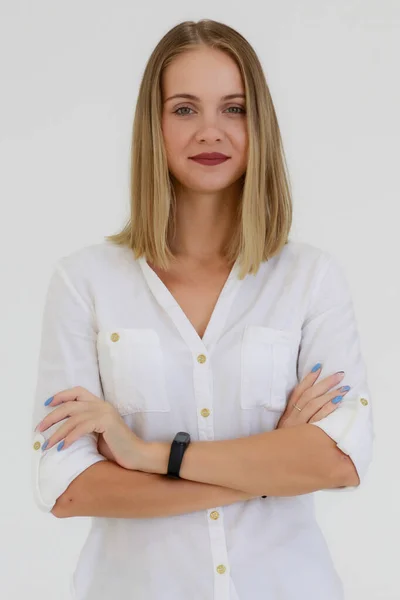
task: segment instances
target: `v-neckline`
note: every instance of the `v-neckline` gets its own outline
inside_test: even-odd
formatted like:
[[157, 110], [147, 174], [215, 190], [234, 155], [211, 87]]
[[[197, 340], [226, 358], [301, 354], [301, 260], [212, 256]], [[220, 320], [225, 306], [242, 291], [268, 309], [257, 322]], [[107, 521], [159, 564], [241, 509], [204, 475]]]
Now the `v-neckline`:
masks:
[[137, 259], [144, 277], [155, 298], [169, 315], [189, 347], [196, 347], [199, 351], [210, 350], [211, 345], [216, 342], [222, 330], [234, 298], [243, 281], [238, 278], [239, 267], [238, 259], [235, 261], [219, 294], [215, 305], [202, 337], [200, 337], [196, 329], [182, 308], [169, 289], [158, 275], [150, 266], [147, 261], [146, 257], [143, 255]]

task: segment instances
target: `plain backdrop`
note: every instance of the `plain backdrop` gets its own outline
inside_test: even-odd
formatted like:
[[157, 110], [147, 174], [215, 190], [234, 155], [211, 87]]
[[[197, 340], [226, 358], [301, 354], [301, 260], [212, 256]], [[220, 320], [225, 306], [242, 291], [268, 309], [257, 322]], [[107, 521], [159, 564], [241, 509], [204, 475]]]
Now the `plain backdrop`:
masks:
[[372, 396], [376, 434], [374, 459], [362, 489], [347, 493], [316, 492], [318, 517], [346, 591], [346, 600], [400, 600], [399, 368], [400, 302], [399, 184], [398, 179], [400, 128], [399, 108], [400, 2], [393, 0], [268, 0], [237, 3], [225, 0], [198, 3], [81, 0], [56, 1], [0, 0], [0, 128], [1, 392], [0, 597], [5, 600], [68, 599], [68, 582], [90, 526], [90, 518], [58, 519], [35, 508], [31, 492], [31, 416], [45, 291], [54, 261], [81, 247], [102, 241], [103, 237], [118, 230], [128, 213], [131, 129], [139, 84], [148, 56], [165, 32], [180, 21], [212, 18], [234, 27], [252, 43], [263, 65], [280, 124], [293, 189], [294, 217], [291, 239], [309, 242], [334, 254], [344, 266], [351, 287]]

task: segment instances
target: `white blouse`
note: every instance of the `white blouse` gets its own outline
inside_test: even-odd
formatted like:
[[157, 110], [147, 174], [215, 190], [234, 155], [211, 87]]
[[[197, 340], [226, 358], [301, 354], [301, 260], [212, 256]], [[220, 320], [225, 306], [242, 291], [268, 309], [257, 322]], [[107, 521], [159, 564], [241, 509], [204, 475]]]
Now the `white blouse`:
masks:
[[[320, 380], [342, 369], [346, 373], [340, 384], [352, 386], [334, 412], [314, 425], [323, 429], [354, 462], [362, 484], [371, 459], [374, 439], [371, 400], [348, 283], [339, 262], [327, 252], [306, 243], [290, 241], [278, 255], [262, 263], [258, 273], [238, 280], [238, 262], [232, 268], [202, 340], [164, 283], [142, 258], [136, 261], [131, 250], [103, 242], [80, 249], [56, 262], [49, 284], [44, 311], [32, 429], [54, 408], [44, 406], [45, 400], [59, 391], [79, 385], [114, 405], [136, 434], [146, 441], [171, 441], [178, 431], [188, 431], [193, 441], [234, 439], [275, 429], [292, 389], [319, 361], [322, 365]], [[342, 585], [315, 517], [313, 493], [295, 496], [259, 498], [166, 518], [92, 518], [91, 528], [70, 583], [74, 600], [188, 600], [343, 600]], [[106, 459], [97, 452], [97, 434], [86, 435], [64, 450], [41, 451], [41, 446], [64, 421], [59, 422], [42, 433], [32, 433], [32, 480], [34, 498], [39, 509], [49, 512], [73, 479], [95, 462]], [[357, 490], [348, 486], [334, 491]]]

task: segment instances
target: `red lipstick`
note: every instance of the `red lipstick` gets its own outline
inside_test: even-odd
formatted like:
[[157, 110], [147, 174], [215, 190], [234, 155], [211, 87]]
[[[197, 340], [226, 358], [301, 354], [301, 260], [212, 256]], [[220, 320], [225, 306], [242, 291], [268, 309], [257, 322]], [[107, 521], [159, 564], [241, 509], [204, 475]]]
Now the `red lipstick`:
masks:
[[221, 153], [215, 152], [210, 153], [201, 153], [197, 155], [188, 158], [201, 164], [210, 166], [219, 164], [229, 159], [230, 157]]

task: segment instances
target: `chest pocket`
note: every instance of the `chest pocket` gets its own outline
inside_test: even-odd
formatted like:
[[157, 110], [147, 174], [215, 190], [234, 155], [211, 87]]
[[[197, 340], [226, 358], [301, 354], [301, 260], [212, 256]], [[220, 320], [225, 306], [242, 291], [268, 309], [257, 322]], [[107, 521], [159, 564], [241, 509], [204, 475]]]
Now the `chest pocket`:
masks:
[[252, 409], [262, 406], [273, 411], [283, 412], [286, 406], [290, 371], [291, 366], [295, 369], [297, 357], [296, 349], [298, 345], [295, 332], [287, 331], [261, 326], [250, 325], [246, 327], [242, 341], [241, 358], [241, 396], [240, 403], [242, 409]]
[[97, 343], [99, 366], [105, 399], [110, 402], [117, 408], [121, 415], [126, 415], [137, 412], [170, 412], [170, 407], [166, 389], [165, 367], [161, 344], [157, 332], [152, 329], [126, 328], [118, 328], [113, 331], [100, 330], [98, 334]]

